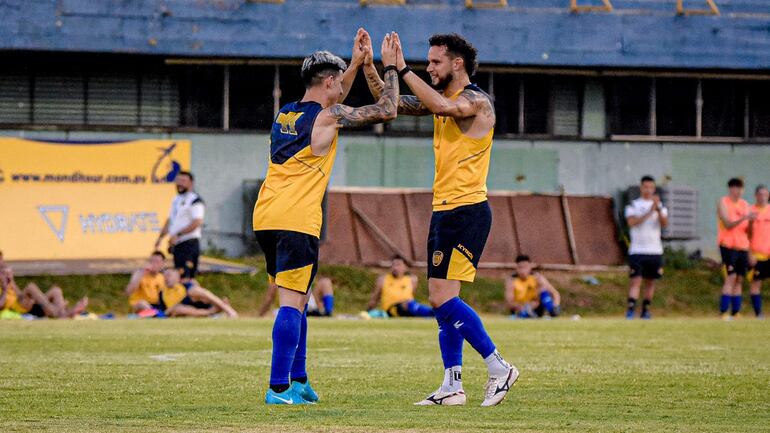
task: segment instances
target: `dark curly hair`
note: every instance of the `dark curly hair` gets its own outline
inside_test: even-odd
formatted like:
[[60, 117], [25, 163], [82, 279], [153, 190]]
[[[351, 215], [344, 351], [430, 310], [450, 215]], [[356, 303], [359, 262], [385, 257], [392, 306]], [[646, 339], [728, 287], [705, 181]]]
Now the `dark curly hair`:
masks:
[[445, 46], [449, 54], [453, 57], [459, 57], [463, 58], [465, 68], [469, 76], [473, 76], [478, 68], [477, 57], [477, 50], [473, 45], [460, 35], [456, 33], [450, 34], [434, 34], [429, 40], [430, 46]]

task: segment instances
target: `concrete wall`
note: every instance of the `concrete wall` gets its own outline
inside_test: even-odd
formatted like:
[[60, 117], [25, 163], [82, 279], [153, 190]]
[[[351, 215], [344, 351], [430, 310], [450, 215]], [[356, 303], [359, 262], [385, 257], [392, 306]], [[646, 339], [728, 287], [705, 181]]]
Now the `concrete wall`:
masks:
[[[637, 183], [642, 174], [651, 174], [662, 181], [688, 185], [698, 190], [700, 195], [699, 222], [700, 240], [689, 245], [714, 256], [716, 227], [715, 202], [726, 190], [725, 183], [729, 177], [742, 176], [749, 187], [746, 198], [750, 199], [750, 190], [759, 182], [770, 183], [770, 152], [766, 146], [755, 145], [657, 143], [631, 143], [583, 140], [567, 141], [497, 139], [494, 145], [489, 180], [489, 189], [541, 192], [557, 192], [562, 184], [568, 193], [609, 195], [619, 200], [624, 189]], [[267, 167], [267, 136], [263, 134], [149, 134], [86, 132], [53, 133], [49, 132], [5, 131], [2, 135], [63, 139], [183, 138], [192, 140], [192, 170], [196, 176], [196, 187], [207, 203], [207, 215], [204, 230], [204, 247], [224, 248], [229, 254], [236, 255], [245, 251], [241, 236], [244, 212], [250, 211], [251, 204], [243, 205], [242, 184], [244, 180], [263, 177]], [[350, 135], [343, 132], [331, 186], [431, 187], [433, 173], [431, 138], [388, 138]]]
[[[719, 0], [722, 16], [676, 16], [674, 1], [614, 0], [615, 13], [569, 13], [567, 0], [518, 0], [501, 9], [465, 9], [463, 0], [410, 0], [406, 6], [361, 6], [357, 0], [287, 0], [283, 5], [237, 0], [137, 0], [114, 2], [86, 0], [8, 0], [0, 2], [0, 49], [136, 53], [178, 56], [201, 56], [267, 58], [302, 58], [313, 50], [326, 49], [345, 55], [350, 52], [351, 40], [358, 27], [365, 26], [378, 39], [387, 31], [398, 31], [402, 36], [406, 55], [413, 61], [424, 61], [427, 48], [426, 39], [433, 33], [460, 32], [476, 43], [482, 63], [517, 65], [758, 69], [770, 67], [770, 10], [763, 0]], [[704, 8], [706, 1], [686, 1], [688, 7]], [[598, 0], [581, 0], [580, 4], [599, 4]]]

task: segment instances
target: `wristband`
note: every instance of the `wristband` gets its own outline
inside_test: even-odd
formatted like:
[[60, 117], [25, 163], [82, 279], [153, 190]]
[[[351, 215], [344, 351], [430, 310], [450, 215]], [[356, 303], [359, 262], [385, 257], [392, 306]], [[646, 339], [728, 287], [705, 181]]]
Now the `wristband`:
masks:
[[397, 69], [395, 65], [388, 65], [383, 68], [383, 75], [385, 75], [388, 71], [393, 70], [393, 71], [397, 71]]
[[408, 65], [399, 71], [398, 70], [398, 74], [399, 78], [401, 78], [408, 73], [412, 71], [412, 70]]

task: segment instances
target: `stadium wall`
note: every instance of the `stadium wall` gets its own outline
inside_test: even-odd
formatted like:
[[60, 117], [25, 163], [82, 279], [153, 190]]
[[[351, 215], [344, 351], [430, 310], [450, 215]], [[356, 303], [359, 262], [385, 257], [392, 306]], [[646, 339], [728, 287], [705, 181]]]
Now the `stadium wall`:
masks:
[[[288, 0], [284, 2], [233, 0], [140, 0], [117, 2], [81, 0], [9, 0], [0, 2], [0, 49], [126, 53], [186, 56], [265, 58], [301, 58], [313, 50], [325, 49], [344, 54], [349, 53], [352, 38], [359, 26], [365, 26], [377, 37], [394, 30], [401, 34], [407, 55], [414, 61], [424, 61], [427, 36], [440, 32], [460, 32], [477, 43], [482, 63], [510, 65], [757, 69], [770, 67], [770, 34], [767, 30], [770, 14], [765, 2], [753, 0], [717, 0], [722, 16], [681, 16], [675, 14], [675, 0], [641, 2], [633, 0], [614, 0], [615, 11], [611, 13], [569, 13], [568, 0], [525, 0], [510, 2], [510, 8], [466, 9], [464, 0], [410, 0], [406, 6], [382, 5], [363, 6], [356, 0]], [[705, 1], [687, 1], [688, 7], [705, 7]], [[581, 4], [599, 3], [586, 0]]]
[[[558, 192], [561, 184], [569, 194], [610, 195], [617, 205], [621, 203], [623, 192], [645, 174], [652, 174], [664, 184], [668, 182], [690, 186], [699, 192], [698, 229], [701, 238], [686, 245], [691, 249], [699, 248], [708, 255], [715, 256], [716, 221], [715, 206], [718, 198], [725, 193], [727, 178], [742, 176], [747, 184], [747, 199], [752, 200], [751, 191], [758, 182], [767, 183], [767, 168], [770, 164], [770, 153], [764, 145], [620, 142], [593, 140], [562, 141], [497, 139], [493, 150], [489, 181], [489, 189], [540, 192]], [[196, 176], [197, 188], [207, 203], [203, 248], [223, 249], [232, 256], [245, 252], [243, 238], [244, 214], [251, 207], [243, 203], [243, 181], [263, 177], [267, 167], [267, 134], [154, 134], [86, 132], [3, 131], [4, 135], [37, 138], [78, 140], [93, 139], [105, 140], [142, 138], [189, 139], [192, 143], [191, 167]], [[431, 187], [433, 172], [432, 142], [430, 138], [400, 138], [347, 135], [343, 133], [331, 186]]]

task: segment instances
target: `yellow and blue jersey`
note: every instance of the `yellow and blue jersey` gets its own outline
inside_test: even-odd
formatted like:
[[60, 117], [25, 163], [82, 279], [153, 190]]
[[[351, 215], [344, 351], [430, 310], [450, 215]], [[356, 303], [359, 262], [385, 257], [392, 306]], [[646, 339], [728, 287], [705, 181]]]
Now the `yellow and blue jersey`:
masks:
[[253, 214], [253, 227], [254, 231], [275, 230], [293, 231], [319, 237], [322, 223], [322, 213], [321, 204], [333, 167], [337, 149], [336, 135], [326, 155], [320, 156], [314, 155], [311, 148], [311, 138], [315, 120], [323, 108], [318, 102], [293, 102], [283, 107], [277, 115], [272, 127], [270, 141], [270, 159], [266, 178], [260, 190]]
[[396, 277], [390, 273], [385, 275], [381, 292], [381, 306], [383, 310], [387, 311], [395, 305], [410, 301], [414, 299], [414, 289], [411, 275], [407, 274], [400, 277]]
[[178, 283], [171, 287], [164, 287], [159, 296], [160, 304], [164, 309], [168, 309], [180, 304], [187, 304], [191, 303], [188, 297], [188, 290], [191, 286], [191, 283]]
[[160, 291], [165, 287], [165, 281], [162, 273], [156, 273], [153, 275], [149, 273], [145, 273], [140, 281], [139, 285], [129, 297], [129, 304], [133, 306], [139, 301], [143, 300], [152, 305], [157, 305], [159, 302]]
[[539, 289], [537, 280], [535, 276], [531, 275], [525, 278], [521, 278], [514, 274], [513, 277], [513, 294], [514, 302], [519, 303], [529, 303], [539, 298]]
[[[492, 140], [494, 133], [494, 127], [482, 138], [472, 138], [464, 134], [454, 118], [447, 116], [434, 115], [434, 142], [435, 170], [433, 187], [434, 195], [432, 204], [434, 211], [441, 211], [450, 210], [460, 206], [476, 204], [487, 200], [487, 189], [486, 182], [489, 169]], [[483, 92], [476, 84], [470, 84], [462, 90], [466, 89]], [[456, 99], [462, 91], [455, 93], [450, 99]]]

